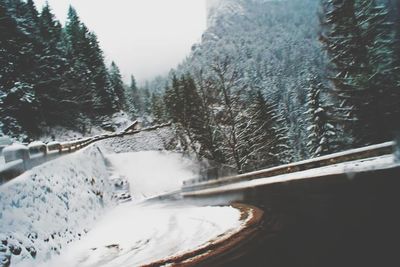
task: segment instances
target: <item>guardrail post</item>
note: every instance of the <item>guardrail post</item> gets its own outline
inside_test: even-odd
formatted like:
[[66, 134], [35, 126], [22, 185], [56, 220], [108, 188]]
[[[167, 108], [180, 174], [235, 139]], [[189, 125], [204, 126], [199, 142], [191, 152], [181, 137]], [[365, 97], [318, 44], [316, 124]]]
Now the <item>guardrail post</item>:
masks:
[[29, 152], [27, 149], [26, 151], [22, 151], [22, 153], [21, 157], [23, 161], [23, 166], [25, 171], [29, 169], [29, 163], [30, 157]]

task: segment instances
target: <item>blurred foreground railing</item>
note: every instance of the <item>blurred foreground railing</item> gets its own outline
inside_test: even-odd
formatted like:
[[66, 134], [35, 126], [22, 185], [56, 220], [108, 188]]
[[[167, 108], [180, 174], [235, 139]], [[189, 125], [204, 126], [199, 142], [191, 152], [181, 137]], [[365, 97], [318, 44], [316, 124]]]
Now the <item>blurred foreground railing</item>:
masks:
[[381, 144], [373, 145], [341, 152], [323, 156], [307, 160], [283, 165], [261, 170], [238, 175], [219, 177], [213, 180], [205, 181], [198, 178], [184, 181], [182, 188], [183, 191], [188, 191], [199, 190], [233, 183], [243, 181], [247, 181], [260, 178], [265, 178], [285, 174], [292, 173], [315, 168], [322, 167], [345, 162], [381, 156], [395, 153], [395, 142], [386, 142]]

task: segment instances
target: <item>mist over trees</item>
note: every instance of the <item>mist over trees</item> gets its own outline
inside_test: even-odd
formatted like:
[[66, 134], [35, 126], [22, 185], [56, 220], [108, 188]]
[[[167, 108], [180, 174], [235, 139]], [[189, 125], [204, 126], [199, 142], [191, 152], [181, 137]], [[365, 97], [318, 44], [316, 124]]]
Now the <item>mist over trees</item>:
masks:
[[399, 41], [399, 1], [393, 0], [382, 1], [364, 0], [306, 0], [272, 1], [229, 0], [221, 2], [218, 8], [210, 13], [208, 30], [203, 34], [201, 43], [194, 45], [190, 56], [171, 73], [164, 97], [167, 114], [180, 127], [182, 149], [195, 152], [200, 156], [230, 165], [242, 172], [323, 155], [356, 147], [392, 140], [399, 129], [400, 114]]

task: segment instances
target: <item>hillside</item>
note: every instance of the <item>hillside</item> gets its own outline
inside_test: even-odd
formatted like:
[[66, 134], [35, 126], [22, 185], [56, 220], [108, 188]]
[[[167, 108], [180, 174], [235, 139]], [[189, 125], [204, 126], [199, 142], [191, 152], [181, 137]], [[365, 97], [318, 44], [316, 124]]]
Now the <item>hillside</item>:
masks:
[[[193, 45], [191, 54], [164, 80], [159, 78], [151, 85], [157, 94], [152, 106], [153, 116], [161, 120], [168, 118], [181, 125], [183, 142], [189, 150], [195, 150], [199, 155], [234, 166], [239, 170], [259, 168], [312, 157], [359, 146], [377, 143], [392, 139], [398, 125], [395, 120], [399, 115], [398, 72], [395, 50], [399, 43], [392, 35], [398, 31], [393, 20], [397, 11], [392, 2], [354, 1], [354, 15], [345, 13], [338, 2], [326, 1], [302, 0], [269, 1], [260, 0], [228, 0], [224, 1], [209, 1], [208, 26], [200, 43]], [[376, 29], [385, 29], [385, 34], [380, 34]]]

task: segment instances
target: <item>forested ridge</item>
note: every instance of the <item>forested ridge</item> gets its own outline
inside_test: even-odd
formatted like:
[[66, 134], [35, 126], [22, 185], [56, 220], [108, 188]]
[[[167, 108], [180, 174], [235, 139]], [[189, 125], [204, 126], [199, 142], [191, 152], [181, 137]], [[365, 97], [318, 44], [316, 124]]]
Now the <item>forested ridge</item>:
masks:
[[39, 13], [32, 0], [0, 0], [0, 7], [0, 111], [0, 130], [4, 133], [15, 137], [21, 140], [39, 136], [45, 127], [60, 126], [84, 133], [90, 125], [100, 125], [106, 121], [109, 116], [120, 110], [128, 110], [133, 117], [135, 113], [130, 100], [134, 92], [123, 84], [119, 68], [113, 61], [111, 66], [106, 66], [104, 56], [95, 33], [89, 30], [81, 20], [73, 7], [69, 7], [67, 20], [64, 26], [57, 20], [52, 12], [51, 8], [47, 3]]
[[162, 106], [156, 105], [156, 117], [172, 118], [180, 127], [181, 143], [185, 150], [195, 151], [198, 155], [230, 165], [242, 172], [322, 155], [356, 147], [392, 140], [398, 132], [400, 116], [399, 33], [399, 1], [393, 0], [382, 1], [366, 0], [295, 0], [277, 1], [226, 0], [215, 4], [209, 18], [209, 26], [200, 43], [193, 46], [191, 56], [171, 72], [164, 96], [164, 113], [160, 113]]

